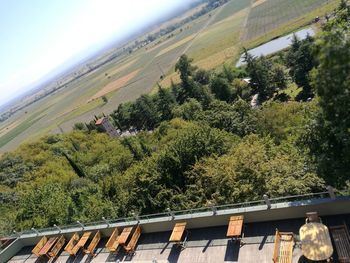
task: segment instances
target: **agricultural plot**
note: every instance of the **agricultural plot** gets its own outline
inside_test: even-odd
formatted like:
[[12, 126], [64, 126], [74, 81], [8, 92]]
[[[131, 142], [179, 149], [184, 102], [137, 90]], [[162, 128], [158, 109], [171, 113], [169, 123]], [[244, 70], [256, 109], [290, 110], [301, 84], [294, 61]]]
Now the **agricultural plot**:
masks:
[[253, 7], [249, 15], [246, 29], [245, 40], [253, 39], [270, 31], [278, 27], [280, 27], [292, 20], [305, 14], [329, 2], [329, 0], [266, 0], [260, 4]]

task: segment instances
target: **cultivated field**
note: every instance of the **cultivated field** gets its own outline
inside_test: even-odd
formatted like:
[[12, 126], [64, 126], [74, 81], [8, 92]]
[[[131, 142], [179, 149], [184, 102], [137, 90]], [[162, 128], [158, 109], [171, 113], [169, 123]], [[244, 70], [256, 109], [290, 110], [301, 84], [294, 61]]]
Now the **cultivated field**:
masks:
[[[174, 66], [179, 56], [184, 53], [193, 58], [196, 65], [206, 69], [215, 69], [226, 63], [232, 63], [238, 58], [243, 46], [250, 47], [301, 27], [308, 23], [317, 15], [321, 15], [333, 8], [337, 0], [231, 0], [225, 6], [220, 7], [201, 17], [184, 25], [170, 34], [162, 37], [130, 54], [119, 57], [71, 83], [59, 90], [20, 111], [4, 122], [0, 123], [0, 152], [11, 150], [24, 141], [52, 132], [69, 131], [76, 122], [87, 122], [93, 119], [94, 115], [111, 112], [117, 108], [120, 103], [136, 99], [142, 94], [152, 91], [163, 74], [167, 75], [161, 83], [164, 87], [169, 86], [171, 79], [178, 81], [177, 76], [174, 72]], [[100, 97], [105, 96], [109, 99], [106, 104]], [[99, 64], [99, 57], [94, 63]], [[193, 10], [187, 13], [193, 14]]]
[[307, 14], [307, 13], [330, 1], [327, 0], [284, 0], [270, 0], [261, 2], [261, 0], [259, 0], [255, 6], [252, 9], [249, 15], [247, 25], [245, 37], [246, 40], [252, 39], [257, 37], [270, 31], [303, 14]]

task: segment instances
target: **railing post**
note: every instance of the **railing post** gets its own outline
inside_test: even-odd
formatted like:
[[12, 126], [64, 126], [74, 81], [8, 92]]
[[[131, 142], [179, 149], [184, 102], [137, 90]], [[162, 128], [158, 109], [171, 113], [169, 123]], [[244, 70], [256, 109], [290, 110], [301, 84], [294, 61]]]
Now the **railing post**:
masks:
[[139, 216], [135, 213], [133, 211], [132, 215], [137, 221], [139, 224], [140, 220]]
[[80, 225], [84, 231], [84, 226], [80, 221], [76, 221], [76, 223]]
[[208, 205], [211, 209], [213, 213], [213, 215], [216, 215], [217, 213], [217, 207], [214, 205], [215, 204], [209, 201]]
[[328, 192], [331, 199], [336, 199], [336, 197], [334, 189], [332, 186], [327, 186], [326, 188]]
[[108, 228], [109, 226], [110, 225], [108, 220], [105, 219], [105, 217], [102, 217], [102, 219], [107, 225]]
[[170, 208], [168, 208], [166, 209], [169, 215], [172, 219], [172, 221], [175, 217], [174, 213], [172, 212]]
[[58, 229], [59, 233], [61, 233], [61, 231], [62, 231], [60, 227], [59, 228], [56, 224], [52, 225], [57, 229]]
[[40, 234], [38, 230], [37, 230], [33, 227], [30, 229], [33, 231], [38, 235]]
[[263, 197], [266, 204], [269, 210], [271, 207], [271, 203], [268, 197], [268, 195], [264, 194]]
[[20, 233], [19, 233], [15, 230], [13, 230], [13, 232], [17, 237], [18, 239], [20, 237]]

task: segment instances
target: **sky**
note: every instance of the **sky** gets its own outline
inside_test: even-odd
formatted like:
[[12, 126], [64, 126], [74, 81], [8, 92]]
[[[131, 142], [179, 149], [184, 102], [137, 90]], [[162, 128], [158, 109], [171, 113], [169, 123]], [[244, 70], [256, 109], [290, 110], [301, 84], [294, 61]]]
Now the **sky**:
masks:
[[71, 59], [78, 54], [84, 54], [88, 55], [103, 47], [113, 39], [114, 41], [143, 26], [148, 22], [182, 5], [191, 0], [0, 0], [0, 105], [28, 90], [31, 84], [37, 81], [56, 68]]

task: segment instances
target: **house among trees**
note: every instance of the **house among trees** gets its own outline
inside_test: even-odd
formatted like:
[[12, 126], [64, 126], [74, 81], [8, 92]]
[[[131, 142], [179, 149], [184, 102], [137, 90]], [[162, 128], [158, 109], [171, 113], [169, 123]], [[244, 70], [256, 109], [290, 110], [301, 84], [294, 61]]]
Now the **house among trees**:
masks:
[[96, 120], [95, 124], [97, 127], [101, 127], [111, 138], [115, 138], [119, 137], [119, 133], [118, 132], [109, 120], [108, 117], [103, 117]]

